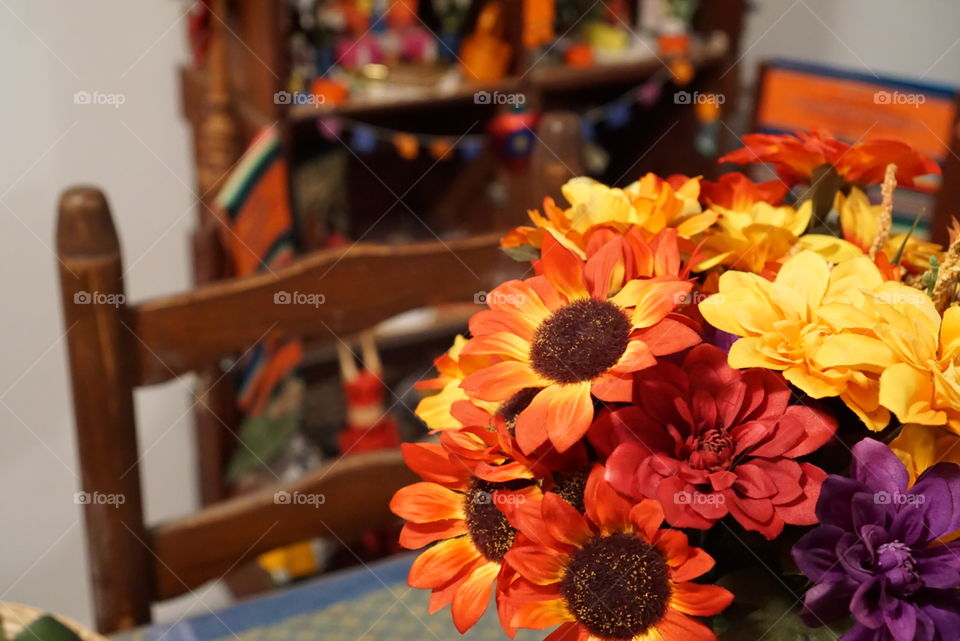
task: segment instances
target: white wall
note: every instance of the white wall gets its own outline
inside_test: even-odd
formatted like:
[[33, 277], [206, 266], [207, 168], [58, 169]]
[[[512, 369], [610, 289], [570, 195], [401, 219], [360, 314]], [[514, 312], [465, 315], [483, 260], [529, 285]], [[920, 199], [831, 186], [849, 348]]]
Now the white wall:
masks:
[[[106, 189], [123, 246], [129, 297], [140, 298], [184, 288], [189, 281], [188, 230], [194, 214], [188, 131], [178, 112], [177, 63], [187, 59], [185, 3], [172, 0], [94, 0], [72, 1], [0, 0], [0, 78], [4, 79], [0, 107], [0, 290], [2, 297], [3, 332], [0, 347], [0, 600], [28, 602], [89, 622], [90, 605], [80, 511], [74, 500], [77, 472], [54, 252], [55, 207], [60, 190], [71, 183], [92, 182]], [[195, 502], [192, 450], [187, 391], [177, 383], [138, 397], [141, 447], [146, 450], [147, 511], [154, 518], [187, 511]], [[73, 104], [75, 91], [118, 93], [126, 98], [122, 107]]]
[[792, 58], [847, 68], [880, 75], [895, 75], [958, 86], [960, 82], [960, 5], [956, 0], [753, 0], [757, 9], [750, 18], [743, 42], [743, 73], [750, 76], [760, 61], [773, 57]]
[[[0, 105], [0, 285], [3, 319], [0, 359], [0, 599], [27, 602], [89, 622], [90, 610], [79, 507], [74, 504], [76, 464], [53, 251], [54, 209], [59, 190], [72, 182], [87, 181], [102, 185], [108, 191], [125, 253], [128, 293], [135, 299], [181, 288], [188, 284], [187, 234], [194, 213], [188, 132], [179, 115], [175, 67], [187, 57], [182, 0], [0, 0], [0, 76], [4, 83]], [[960, 84], [960, 4], [952, 0], [760, 0], [744, 40], [746, 72], [768, 55], [786, 56]], [[137, 398], [142, 448], [147, 451], [145, 477], [148, 516], [155, 518], [176, 515], [195, 505], [196, 496], [187, 390], [175, 383]], [[79, 90], [122, 93], [127, 101], [120, 107], [74, 105], [73, 94]]]

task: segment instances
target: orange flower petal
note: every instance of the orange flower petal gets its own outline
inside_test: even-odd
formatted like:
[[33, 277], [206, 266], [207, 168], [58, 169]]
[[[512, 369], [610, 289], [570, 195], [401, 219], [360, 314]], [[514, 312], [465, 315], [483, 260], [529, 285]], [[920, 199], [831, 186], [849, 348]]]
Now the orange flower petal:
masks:
[[452, 461], [442, 446], [435, 443], [402, 443], [401, 448], [405, 463], [423, 479], [449, 487], [465, 488], [470, 475], [469, 471], [462, 464]]
[[715, 561], [707, 552], [700, 548], [689, 548], [690, 556], [671, 569], [671, 577], [673, 581], [680, 582], [689, 581], [701, 576], [714, 567]]
[[573, 620], [573, 616], [569, 612], [563, 599], [559, 598], [550, 600], [529, 602], [520, 607], [511, 620], [511, 626], [533, 629], [541, 629]]
[[459, 519], [449, 519], [451, 520], [436, 521], [428, 523], [415, 523], [409, 522], [405, 523], [400, 533], [399, 542], [401, 546], [407, 549], [417, 549], [441, 539], [447, 539], [465, 534], [467, 530], [465, 522]]
[[650, 348], [646, 342], [642, 340], [630, 340], [625, 351], [618, 361], [609, 371], [616, 373], [630, 373], [641, 370], [656, 364], [656, 360], [653, 355]]
[[[633, 395], [633, 377], [630, 373], [616, 374], [611, 370], [595, 379], [591, 385], [591, 393], [596, 397], [606, 402], [631, 402]], [[656, 362], [651, 356], [652, 365]]]
[[716, 641], [716, 637], [711, 629], [699, 622], [677, 611], [668, 609], [667, 613], [655, 626], [662, 637], [663, 641]]
[[541, 254], [542, 273], [558, 291], [569, 300], [588, 297], [584, 280], [583, 263], [575, 254], [564, 247], [552, 236], [548, 234], [544, 238]]
[[457, 576], [468, 565], [477, 561], [481, 556], [468, 536], [443, 541], [419, 555], [412, 565], [408, 578], [408, 583], [411, 587], [420, 588], [437, 588], [442, 587]]
[[718, 613], [727, 607], [732, 601], [734, 597], [733, 593], [719, 586], [685, 582], [674, 584], [670, 605], [682, 613], [700, 616], [710, 616]]
[[632, 323], [634, 328], [644, 328], [653, 325], [662, 319], [678, 305], [686, 301], [692, 286], [691, 282], [659, 277], [645, 280], [635, 280], [628, 282], [620, 292], [610, 300], [623, 308], [634, 308], [633, 319]]
[[417, 523], [423, 523], [451, 519], [463, 519], [465, 515], [463, 508], [464, 495], [434, 483], [426, 482], [418, 482], [398, 490], [391, 500], [390, 509], [396, 514], [405, 520]]
[[675, 568], [679, 567], [691, 557], [691, 548], [689, 544], [687, 535], [683, 531], [672, 529], [659, 530], [654, 542], [654, 544], [664, 556], [668, 564], [671, 568]]
[[590, 520], [601, 528], [602, 533], [608, 534], [630, 528], [630, 516], [631, 504], [617, 492], [603, 478], [605, 471], [602, 465], [595, 465], [588, 478], [584, 496], [587, 515]]
[[490, 600], [491, 589], [500, 570], [500, 564], [493, 562], [489, 562], [476, 569], [467, 577], [456, 591], [452, 603], [452, 618], [457, 629], [462, 634], [471, 628], [481, 618], [487, 607]]
[[538, 421], [545, 428], [549, 439], [559, 452], [564, 452], [577, 443], [589, 428], [594, 416], [593, 403], [590, 392], [591, 383], [588, 381], [578, 383], [564, 384], [555, 384], [546, 388], [536, 395], [528, 407], [519, 415], [516, 427], [518, 442], [525, 453], [530, 453], [521, 437], [522, 432], [531, 428], [531, 422]]
[[644, 499], [635, 505], [630, 511], [630, 519], [644, 535], [648, 541], [652, 541], [664, 519], [664, 512], [662, 507], [659, 502], [651, 499]]
[[578, 623], [572, 622], [568, 622], [561, 625], [547, 636], [543, 641], [578, 641], [582, 635], [582, 630]]
[[533, 371], [528, 363], [517, 361], [507, 361], [497, 363], [473, 373], [463, 381], [462, 386], [467, 392], [483, 400], [494, 401], [505, 401], [516, 392], [528, 387], [542, 387], [548, 383]]
[[573, 546], [579, 546], [592, 537], [593, 533], [583, 515], [558, 495], [549, 492], [544, 495], [541, 505], [541, 512], [544, 524], [548, 532], [557, 542]]
[[530, 348], [530, 342], [513, 333], [501, 331], [486, 335], [478, 336], [470, 340], [463, 349], [463, 355], [486, 355], [501, 356], [504, 360], [519, 361], [525, 361], [529, 358]]
[[563, 577], [569, 557], [543, 546], [532, 544], [516, 545], [505, 555], [507, 563], [514, 568], [528, 580], [538, 585], [547, 585], [559, 582]]

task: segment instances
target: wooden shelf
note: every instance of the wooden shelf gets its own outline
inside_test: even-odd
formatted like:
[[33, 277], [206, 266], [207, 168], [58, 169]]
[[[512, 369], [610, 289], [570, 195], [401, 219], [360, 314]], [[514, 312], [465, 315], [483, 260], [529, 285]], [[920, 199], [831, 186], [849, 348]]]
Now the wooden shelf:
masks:
[[[625, 62], [597, 64], [587, 68], [576, 68], [563, 65], [553, 65], [534, 69], [523, 76], [510, 76], [493, 83], [465, 83], [451, 91], [427, 92], [420, 96], [390, 100], [355, 98], [335, 107], [316, 107], [305, 105], [291, 106], [287, 112], [288, 119], [294, 122], [327, 116], [357, 117], [394, 112], [415, 111], [427, 108], [448, 106], [467, 101], [473, 101], [474, 95], [479, 91], [506, 93], [528, 92], [539, 93], [566, 91], [638, 82], [650, 77], [659, 70], [665, 69], [665, 62], [660, 58], [652, 55], [646, 58]], [[691, 55], [690, 60], [695, 69], [702, 69], [722, 60], [727, 52], [726, 43], [718, 45], [705, 45]]]

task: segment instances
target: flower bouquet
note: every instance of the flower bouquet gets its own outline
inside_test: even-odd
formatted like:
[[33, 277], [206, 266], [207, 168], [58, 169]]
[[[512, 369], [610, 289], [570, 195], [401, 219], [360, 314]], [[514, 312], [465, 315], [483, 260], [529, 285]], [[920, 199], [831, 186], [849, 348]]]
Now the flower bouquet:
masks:
[[[891, 229], [893, 188], [940, 169], [932, 160], [898, 141], [871, 141], [848, 145], [823, 132], [792, 135], [754, 135], [720, 161], [773, 164], [779, 179], [756, 184], [741, 173], [727, 173], [716, 181], [649, 175], [620, 190], [580, 177], [564, 185], [565, 209], [551, 199], [502, 240], [504, 250], [531, 265], [529, 277], [500, 284], [447, 353], [435, 360], [439, 376], [421, 384], [429, 391], [416, 410], [438, 440], [404, 445], [405, 460], [424, 480], [399, 490], [390, 506], [406, 522], [399, 542], [410, 550], [428, 546], [411, 567], [409, 585], [431, 590], [430, 611], [450, 605], [455, 626], [463, 633], [479, 620], [492, 598], [507, 637], [519, 628], [550, 629], [548, 641], [765, 639], [954, 640], [960, 631], [960, 490], [960, 307], [953, 306], [960, 267], [960, 239], [944, 248]], [[871, 204], [863, 189], [882, 184], [883, 203]]]

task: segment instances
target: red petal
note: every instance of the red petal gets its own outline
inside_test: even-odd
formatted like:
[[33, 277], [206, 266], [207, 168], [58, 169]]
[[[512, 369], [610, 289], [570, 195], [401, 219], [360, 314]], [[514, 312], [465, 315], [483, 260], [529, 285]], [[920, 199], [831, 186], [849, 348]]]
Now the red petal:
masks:
[[675, 317], [678, 315], [669, 315], [650, 327], [633, 331], [631, 339], [638, 339], [646, 343], [653, 355], [658, 356], [673, 354], [698, 344], [702, 339], [699, 333]]

